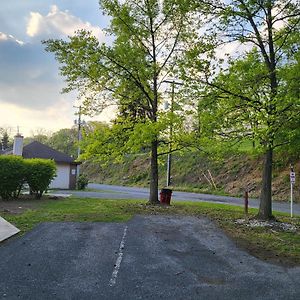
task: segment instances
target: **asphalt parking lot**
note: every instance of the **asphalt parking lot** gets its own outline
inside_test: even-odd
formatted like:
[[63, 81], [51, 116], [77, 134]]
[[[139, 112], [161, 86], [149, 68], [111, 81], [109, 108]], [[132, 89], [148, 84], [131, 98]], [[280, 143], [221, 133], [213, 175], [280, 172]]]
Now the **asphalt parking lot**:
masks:
[[300, 299], [300, 268], [285, 268], [260, 261], [239, 249], [208, 219], [203, 218], [168, 216], [137, 216], [125, 223], [43, 223], [22, 237], [14, 238], [0, 245], [0, 299], [158, 299]]

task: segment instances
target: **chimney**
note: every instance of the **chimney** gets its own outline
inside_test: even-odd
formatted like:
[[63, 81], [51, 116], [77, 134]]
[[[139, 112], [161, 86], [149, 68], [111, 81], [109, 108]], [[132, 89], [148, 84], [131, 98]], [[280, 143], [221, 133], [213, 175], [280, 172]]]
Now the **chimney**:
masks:
[[13, 150], [13, 155], [15, 155], [22, 156], [23, 150], [23, 137], [22, 135], [18, 133], [19, 134], [15, 135], [14, 139]]

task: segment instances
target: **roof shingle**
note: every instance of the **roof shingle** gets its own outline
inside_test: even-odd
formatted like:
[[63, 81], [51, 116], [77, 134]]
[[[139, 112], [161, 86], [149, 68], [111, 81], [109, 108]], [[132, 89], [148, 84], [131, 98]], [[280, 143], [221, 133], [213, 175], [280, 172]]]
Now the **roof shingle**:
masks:
[[23, 147], [23, 155], [21, 155], [25, 158], [35, 158], [52, 159], [56, 162], [67, 163], [75, 163], [74, 158], [68, 155], [54, 149], [37, 141], [34, 141]]

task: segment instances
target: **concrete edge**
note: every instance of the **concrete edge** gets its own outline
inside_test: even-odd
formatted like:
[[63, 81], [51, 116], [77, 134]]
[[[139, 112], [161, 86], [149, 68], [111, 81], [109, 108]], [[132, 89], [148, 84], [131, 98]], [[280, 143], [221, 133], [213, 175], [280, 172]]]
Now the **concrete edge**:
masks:
[[19, 229], [10, 223], [0, 216], [0, 243], [6, 240], [19, 233], [20, 231]]

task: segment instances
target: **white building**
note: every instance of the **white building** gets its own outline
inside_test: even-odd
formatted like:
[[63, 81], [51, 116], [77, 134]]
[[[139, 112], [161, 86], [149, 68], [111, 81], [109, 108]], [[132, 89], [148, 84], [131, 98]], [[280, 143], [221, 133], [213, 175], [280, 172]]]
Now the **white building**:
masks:
[[75, 189], [76, 187], [77, 166], [79, 163], [75, 162], [72, 157], [54, 149], [37, 141], [34, 141], [23, 147], [23, 137], [19, 134], [15, 135], [13, 150], [4, 154], [10, 154], [22, 156], [26, 159], [33, 158], [51, 159], [55, 161], [57, 169], [56, 172], [56, 177], [52, 181], [49, 187], [59, 189]]

